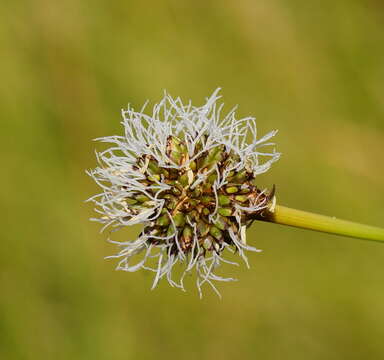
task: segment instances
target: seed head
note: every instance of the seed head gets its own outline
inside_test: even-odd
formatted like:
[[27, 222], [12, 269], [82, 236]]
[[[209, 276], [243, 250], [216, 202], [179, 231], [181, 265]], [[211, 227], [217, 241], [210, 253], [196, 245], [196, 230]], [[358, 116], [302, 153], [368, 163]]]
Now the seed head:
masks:
[[[111, 241], [120, 247], [121, 251], [112, 257], [121, 258], [116, 269], [131, 272], [143, 268], [154, 272], [153, 289], [163, 277], [172, 285], [184, 290], [183, 277], [195, 269], [197, 286], [201, 296], [201, 285], [209, 283], [217, 293], [213, 280], [230, 281], [235, 279], [221, 277], [213, 272], [223, 262], [237, 264], [224, 259], [224, 251], [237, 252], [248, 266], [245, 250], [259, 251], [246, 243], [246, 227], [269, 205], [273, 195], [266, 190], [260, 190], [255, 183], [257, 176], [267, 171], [280, 155], [273, 149], [267, 153], [261, 150], [272, 145], [269, 140], [277, 131], [273, 131], [261, 138], [257, 138], [255, 118], [235, 119], [235, 108], [225, 116], [221, 115], [223, 104], [218, 105], [218, 88], [202, 107], [197, 107], [166, 94], [160, 102], [153, 107], [152, 114], [144, 114], [145, 106], [139, 113], [130, 107], [122, 112], [125, 134], [121, 136], [113, 136], [96, 139], [102, 142], [113, 144], [111, 148], [96, 154], [100, 166], [88, 173], [102, 189], [102, 193], [91, 198], [100, 216], [96, 220], [115, 230], [135, 224], [142, 224], [143, 228], [136, 240], [123, 242]], [[175, 281], [174, 266], [177, 262], [182, 264], [181, 275]], [[267, 160], [261, 162], [260, 157]]]

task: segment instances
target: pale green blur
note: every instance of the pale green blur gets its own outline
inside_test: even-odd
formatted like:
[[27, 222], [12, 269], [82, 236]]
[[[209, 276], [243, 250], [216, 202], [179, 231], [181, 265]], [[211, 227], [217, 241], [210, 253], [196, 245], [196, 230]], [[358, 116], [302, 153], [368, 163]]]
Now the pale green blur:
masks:
[[[0, 88], [1, 146], [0, 207], [2, 218], [0, 264], [0, 360], [133, 359], [297, 359], [382, 359], [384, 355], [384, 245], [256, 222], [248, 233], [249, 242], [265, 251], [249, 256], [251, 268], [226, 266], [221, 273], [238, 277], [239, 282], [218, 284], [223, 297], [220, 301], [208, 287], [201, 301], [191, 280], [186, 294], [165, 284], [150, 292], [152, 274], [114, 272], [116, 261], [102, 259], [117, 250], [104, 241], [109, 234], [99, 234], [100, 226], [87, 220], [94, 215], [91, 205], [82, 202], [99, 190], [83, 170], [97, 166], [93, 150], [103, 148], [90, 140], [101, 136], [121, 134], [120, 109], [130, 103], [139, 109], [146, 100], [159, 101], [165, 88], [173, 95], [193, 100], [198, 106], [220, 85], [227, 110], [239, 103], [239, 116], [256, 115], [260, 134], [276, 128], [280, 130], [276, 140], [283, 157], [266, 176], [260, 176], [260, 186], [276, 186], [278, 203], [377, 226], [384, 226], [384, 31], [383, 4], [379, 1], [340, 0], [306, 1], [274, 0], [252, 1], [194, 0], [142, 1], [38, 0], [30, 1], [3, 1], [0, 7]], [[122, 241], [136, 236], [138, 228], [121, 234]]]

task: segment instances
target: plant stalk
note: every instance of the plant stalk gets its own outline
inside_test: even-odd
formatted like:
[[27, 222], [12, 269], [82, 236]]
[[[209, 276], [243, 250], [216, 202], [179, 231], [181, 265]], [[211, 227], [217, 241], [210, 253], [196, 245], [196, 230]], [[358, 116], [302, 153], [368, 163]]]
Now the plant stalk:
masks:
[[384, 242], [384, 229], [377, 227], [366, 225], [322, 215], [294, 209], [279, 205], [276, 205], [272, 208], [271, 208], [258, 217], [257, 220], [265, 221], [300, 228], [333, 234], [362, 239]]

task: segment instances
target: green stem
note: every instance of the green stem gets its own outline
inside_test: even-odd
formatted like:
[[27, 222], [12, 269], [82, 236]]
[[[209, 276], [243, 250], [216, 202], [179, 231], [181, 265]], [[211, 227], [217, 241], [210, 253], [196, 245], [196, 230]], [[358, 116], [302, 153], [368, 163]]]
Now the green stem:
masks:
[[345, 236], [364, 239], [384, 242], [384, 229], [372, 226], [357, 223], [338, 219], [331, 217], [303, 211], [289, 208], [284, 206], [276, 205], [273, 210], [269, 210], [257, 219], [264, 221], [301, 228]]

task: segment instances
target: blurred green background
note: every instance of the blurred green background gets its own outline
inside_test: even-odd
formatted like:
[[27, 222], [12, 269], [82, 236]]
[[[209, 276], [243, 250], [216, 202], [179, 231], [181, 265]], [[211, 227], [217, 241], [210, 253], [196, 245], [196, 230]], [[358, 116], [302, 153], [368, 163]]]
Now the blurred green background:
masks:
[[252, 359], [382, 359], [384, 355], [384, 328], [383, 245], [261, 223], [253, 225], [248, 240], [265, 252], [250, 255], [251, 269], [227, 267], [241, 281], [218, 284], [224, 299], [219, 300], [208, 287], [201, 301], [193, 285], [186, 294], [163, 283], [154, 291], [150, 291], [152, 274], [114, 272], [115, 262], [102, 260], [116, 249], [105, 242], [106, 234], [99, 234], [100, 226], [87, 220], [94, 215], [91, 204], [82, 202], [99, 190], [83, 170], [96, 167], [93, 138], [121, 133], [120, 110], [129, 103], [138, 108], [148, 99], [158, 102], [164, 89], [198, 105], [219, 85], [228, 108], [239, 103], [239, 116], [256, 115], [260, 134], [276, 128], [280, 130], [276, 140], [283, 155], [269, 173], [260, 177], [261, 187], [276, 184], [279, 203], [379, 226], [384, 226], [384, 46], [384, 4], [378, 0], [301, 1], [289, 0], [189, 1], [74, 1], [35, 0], [31, 1], [2, 1], [0, 11], [0, 85], [1, 147], [0, 207], [2, 217], [0, 267], [0, 359]]

